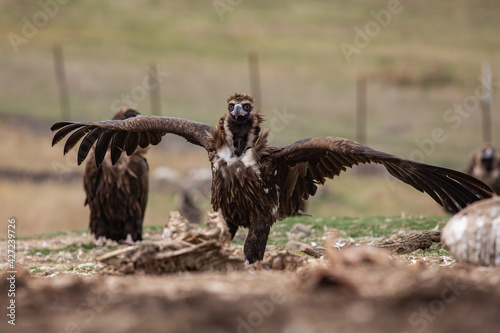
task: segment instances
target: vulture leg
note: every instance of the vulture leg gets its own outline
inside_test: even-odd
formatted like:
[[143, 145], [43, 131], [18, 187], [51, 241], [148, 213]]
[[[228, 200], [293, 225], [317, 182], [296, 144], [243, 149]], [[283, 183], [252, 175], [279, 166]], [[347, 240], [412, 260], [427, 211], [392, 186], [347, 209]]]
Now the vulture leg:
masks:
[[99, 236], [95, 242], [95, 246], [98, 247], [102, 247], [104, 244], [104, 239], [103, 241], [104, 236], [100, 235], [102, 236]]
[[91, 231], [94, 235], [96, 240], [95, 245], [98, 246], [103, 246], [104, 244], [104, 237], [108, 238], [109, 236], [108, 232], [109, 225], [107, 221], [105, 219], [97, 217], [91, 216], [90, 229]]
[[235, 225], [231, 223], [226, 221], [231, 235], [231, 239], [234, 239], [236, 233], [238, 229], [238, 226]]
[[130, 245], [134, 245], [134, 240], [132, 239], [132, 235], [129, 233], [128, 233], [126, 238], [123, 243], [126, 244]]
[[125, 223], [123, 232], [126, 236], [126, 239], [122, 242], [125, 244], [133, 245], [135, 241], [141, 241], [142, 239], [142, 216], [136, 216], [141, 214], [136, 214], [135, 220], [135, 224], [131, 221]]
[[250, 225], [249, 230], [244, 246], [244, 253], [247, 260], [249, 264], [250, 264], [256, 261], [260, 261], [263, 259], [266, 247], [267, 240], [270, 232], [270, 225], [269, 225], [263, 221], [260, 223]]

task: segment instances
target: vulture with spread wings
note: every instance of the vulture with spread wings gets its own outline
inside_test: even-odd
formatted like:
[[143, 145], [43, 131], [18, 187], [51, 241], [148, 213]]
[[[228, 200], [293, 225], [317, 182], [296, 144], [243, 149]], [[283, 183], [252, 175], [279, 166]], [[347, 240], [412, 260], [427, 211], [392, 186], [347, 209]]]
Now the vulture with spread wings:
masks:
[[187, 141], [205, 148], [212, 166], [212, 185], [211, 202], [214, 210], [221, 210], [234, 237], [238, 227], [250, 228], [244, 247], [244, 253], [249, 263], [262, 260], [271, 226], [278, 220], [299, 213], [301, 201], [315, 194], [318, 184], [324, 185], [326, 178], [332, 178], [348, 168], [361, 163], [381, 163], [392, 176], [431, 196], [435, 201], [451, 212], [457, 212], [470, 203], [493, 196], [491, 190], [484, 184], [476, 179], [461, 172], [408, 160], [372, 149], [350, 140], [333, 137], [320, 137], [304, 139], [283, 147], [272, 147], [267, 144], [268, 132], [261, 132], [263, 117], [260, 112], [253, 110], [254, 99], [249, 94], [233, 94], [227, 100], [228, 113], [221, 117], [217, 126], [213, 127], [205, 124], [177, 118], [150, 116], [140, 116], [121, 121], [106, 121], [86, 123], [60, 122], [53, 125], [51, 130], [56, 131], [52, 144], [55, 144], [71, 133], [64, 147], [65, 154], [83, 138], [78, 151], [78, 163], [83, 162], [95, 142], [95, 161], [99, 166], [109, 145], [112, 163], [117, 163], [122, 151], [132, 154], [136, 149], [158, 144], [164, 134], [171, 133], [184, 137]]
[[[130, 244], [142, 239], [142, 228], [144, 215], [148, 197], [148, 178], [149, 168], [145, 157], [146, 149], [140, 148], [128, 156], [122, 156], [118, 162], [112, 163], [107, 148], [92, 152], [100, 162], [100, 167], [91, 158], [86, 164], [83, 180], [86, 197], [85, 203], [90, 209], [90, 218], [89, 225], [91, 233], [95, 235], [97, 245], [103, 245], [103, 238], [121, 241]], [[119, 121], [135, 117], [140, 114], [134, 109], [123, 109], [115, 114], [113, 119]]]

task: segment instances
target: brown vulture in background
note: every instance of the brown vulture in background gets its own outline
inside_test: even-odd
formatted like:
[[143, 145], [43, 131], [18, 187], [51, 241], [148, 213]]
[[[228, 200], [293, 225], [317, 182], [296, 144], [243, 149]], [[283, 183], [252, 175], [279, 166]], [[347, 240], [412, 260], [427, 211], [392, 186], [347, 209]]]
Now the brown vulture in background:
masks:
[[471, 155], [469, 163], [466, 170], [466, 173], [480, 180], [489, 186], [498, 195], [500, 195], [500, 154], [496, 153], [492, 145], [487, 143], [480, 148], [474, 151]]
[[[112, 163], [107, 149], [98, 145], [96, 150], [91, 152], [100, 163], [95, 163], [93, 158], [88, 160], [84, 173], [83, 182], [86, 195], [85, 205], [89, 204], [90, 212], [90, 221], [89, 226], [96, 239], [96, 245], [103, 245], [103, 238], [121, 241], [130, 244], [142, 239], [142, 226], [148, 195], [148, 165], [145, 157], [146, 149], [141, 148], [128, 155], [123, 155], [117, 163]], [[135, 117], [140, 114], [134, 109], [123, 109], [115, 114], [113, 119], [117, 121]], [[94, 144], [92, 142], [88, 148]]]
[[121, 121], [116, 120], [86, 123], [60, 122], [53, 125], [52, 130], [57, 131], [53, 139], [53, 145], [72, 132], [64, 147], [65, 154], [83, 138], [78, 151], [78, 164], [85, 159], [91, 147], [96, 141], [96, 163], [101, 165], [106, 149], [110, 146], [112, 163], [118, 162], [123, 149], [130, 155], [139, 147], [159, 144], [163, 135], [171, 133], [184, 137], [187, 141], [205, 148], [212, 166], [212, 182], [211, 201], [214, 210], [221, 210], [233, 236], [239, 227], [250, 228], [244, 247], [244, 253], [249, 263], [262, 260], [271, 226], [278, 220], [298, 213], [302, 201], [315, 194], [318, 184], [324, 184], [327, 178], [332, 178], [348, 168], [361, 163], [374, 163], [383, 164], [390, 174], [420, 191], [426, 193], [449, 211], [457, 212], [470, 203], [493, 196], [491, 190], [479, 180], [460, 172], [440, 167], [419, 163], [375, 150], [350, 140], [333, 137], [320, 137], [304, 139], [283, 147], [269, 146], [267, 142], [269, 131], [261, 132], [262, 113], [253, 110], [254, 99], [246, 94], [233, 94], [227, 100], [228, 112], [220, 118], [218, 125], [214, 127], [201, 123], [178, 118], [151, 116], [140, 116]]

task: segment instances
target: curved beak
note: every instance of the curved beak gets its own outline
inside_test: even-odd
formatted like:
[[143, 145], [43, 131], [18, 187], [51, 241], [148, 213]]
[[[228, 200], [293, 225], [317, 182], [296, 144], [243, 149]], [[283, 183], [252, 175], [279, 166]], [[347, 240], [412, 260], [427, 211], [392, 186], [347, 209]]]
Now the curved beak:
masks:
[[482, 158], [485, 159], [490, 159], [494, 158], [494, 150], [490, 148], [488, 148], [484, 150], [482, 154]]
[[241, 104], [236, 104], [231, 112], [231, 116], [232, 114], [237, 120], [238, 116], [244, 116], [248, 113], [247, 112], [243, 110], [243, 108]]

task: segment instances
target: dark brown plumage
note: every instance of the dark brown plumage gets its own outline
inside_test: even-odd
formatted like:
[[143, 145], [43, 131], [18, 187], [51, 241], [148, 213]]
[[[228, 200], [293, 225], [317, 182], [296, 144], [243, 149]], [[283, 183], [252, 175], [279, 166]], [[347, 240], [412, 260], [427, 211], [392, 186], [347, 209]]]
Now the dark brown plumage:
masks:
[[[53, 140], [53, 145], [72, 132], [64, 148], [65, 154], [83, 137], [78, 154], [78, 164], [83, 161], [93, 143], [98, 139], [97, 150], [111, 147], [112, 160], [116, 162], [119, 156], [115, 151], [126, 150], [130, 155], [138, 146], [143, 147], [160, 142], [162, 134], [171, 133], [182, 136], [192, 143], [206, 148], [212, 167], [212, 205], [215, 210], [221, 209], [233, 236], [239, 226], [249, 228], [249, 233], [245, 242], [244, 253], [250, 263], [263, 258], [270, 228], [275, 221], [298, 213], [302, 201], [315, 194], [318, 184], [324, 184], [326, 178], [332, 178], [348, 168], [360, 163], [376, 163], [384, 165], [391, 175], [421, 191], [426, 193], [449, 211], [457, 212], [471, 202], [492, 196], [492, 192], [486, 185], [474, 178], [460, 172], [408, 160], [377, 151], [350, 140], [332, 137], [310, 138], [301, 140], [284, 147], [272, 147], [267, 144], [268, 132], [261, 133], [260, 127], [263, 118], [259, 111], [253, 111], [253, 98], [246, 94], [234, 94], [228, 98], [228, 113], [221, 117], [217, 127], [182, 119], [163, 117], [138, 117], [122, 121], [108, 121], [88, 123], [59, 122], [53, 125], [52, 130], [57, 131]], [[103, 159], [96, 154], [96, 161], [99, 165]]]
[[500, 154], [495, 151], [494, 147], [491, 144], [487, 143], [480, 148], [476, 150], [471, 154], [468, 166], [467, 165], [466, 173], [480, 180], [486, 184], [498, 195], [500, 195]]
[[[148, 195], [148, 166], [145, 156], [146, 150], [141, 148], [129, 156], [124, 154], [115, 165], [112, 165], [110, 156], [105, 156], [108, 149], [98, 143], [96, 152], [90, 152], [103, 162], [99, 168], [92, 157], [87, 161], [83, 179], [86, 196], [85, 204], [90, 207], [90, 221], [89, 225], [91, 232], [95, 235], [98, 245], [102, 245], [103, 237], [117, 241], [124, 241], [129, 244], [142, 239], [142, 226]], [[132, 109], [124, 109], [115, 114], [113, 119], [122, 120], [137, 116], [138, 112]]]

